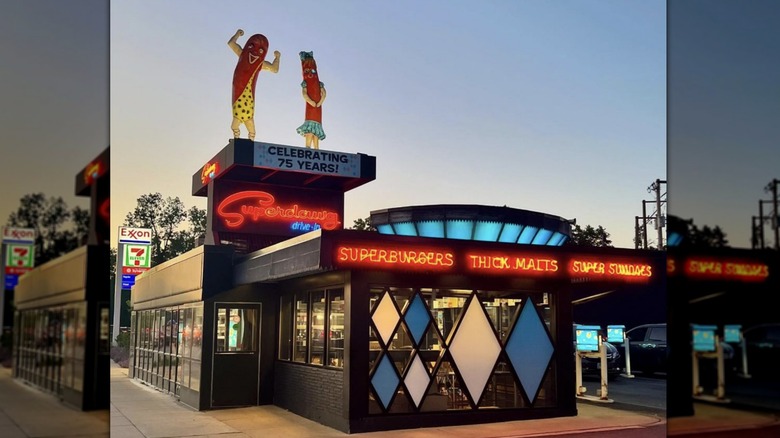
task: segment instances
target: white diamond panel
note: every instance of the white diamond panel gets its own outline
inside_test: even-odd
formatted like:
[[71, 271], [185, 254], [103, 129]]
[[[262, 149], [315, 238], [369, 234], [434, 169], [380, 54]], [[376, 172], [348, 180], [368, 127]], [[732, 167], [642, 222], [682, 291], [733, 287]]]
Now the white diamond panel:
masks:
[[424, 365], [418, 356], [415, 357], [410, 366], [409, 371], [406, 376], [405, 381], [406, 386], [411, 396], [415, 406], [419, 407], [422, 399], [427, 389], [430, 382], [430, 378]]
[[400, 317], [391, 297], [389, 293], [385, 293], [379, 303], [372, 319], [379, 332], [379, 335], [386, 345], [392, 338], [394, 330]]
[[453, 340], [450, 344], [449, 350], [465, 384], [475, 403], [477, 403], [482, 394], [502, 348], [497, 340], [490, 322], [484, 312], [476, 295], [472, 295], [469, 301], [468, 308], [460, 322]]

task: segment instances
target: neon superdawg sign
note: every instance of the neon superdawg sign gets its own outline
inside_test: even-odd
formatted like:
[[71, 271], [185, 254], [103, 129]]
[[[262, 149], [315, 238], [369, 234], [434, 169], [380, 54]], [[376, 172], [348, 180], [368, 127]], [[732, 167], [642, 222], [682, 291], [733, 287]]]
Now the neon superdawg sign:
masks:
[[304, 206], [297, 204], [281, 205], [277, 204], [275, 197], [270, 193], [262, 191], [242, 191], [228, 196], [219, 203], [216, 212], [217, 216], [222, 219], [228, 228], [235, 229], [243, 227], [248, 221], [253, 222], [280, 221], [294, 224], [303, 221], [317, 223], [323, 230], [336, 230], [341, 224], [339, 213], [331, 210]]

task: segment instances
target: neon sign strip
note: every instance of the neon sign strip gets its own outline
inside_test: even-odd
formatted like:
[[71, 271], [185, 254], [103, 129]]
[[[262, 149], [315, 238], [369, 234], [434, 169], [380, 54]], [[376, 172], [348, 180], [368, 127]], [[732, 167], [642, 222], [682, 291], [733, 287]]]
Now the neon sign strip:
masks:
[[[341, 224], [338, 213], [330, 210], [315, 210], [301, 207], [297, 204], [284, 207], [277, 205], [274, 196], [269, 193], [261, 191], [243, 191], [228, 196], [217, 206], [217, 215], [224, 220], [226, 226], [230, 228], [240, 228], [247, 219], [256, 222], [263, 220], [270, 220], [289, 221], [293, 222], [303, 220], [319, 223], [323, 229], [328, 230], [336, 229]], [[231, 211], [230, 207], [239, 207]]]
[[[476, 253], [466, 252], [462, 257], [456, 255], [451, 249], [435, 249], [419, 247], [389, 247], [361, 245], [343, 245], [336, 248], [336, 260], [339, 265], [391, 269], [401, 268], [446, 271], [457, 270], [456, 262], [462, 265], [464, 270], [473, 272], [500, 275], [558, 275], [562, 263], [556, 258], [541, 256], [517, 255], [509, 255], [505, 253]], [[567, 266], [567, 274], [573, 277], [602, 278], [620, 279], [629, 281], [646, 280], [653, 276], [652, 265], [639, 262], [630, 262], [618, 260], [588, 259], [571, 259]]]
[[336, 259], [340, 264], [370, 266], [390, 268], [397, 267], [420, 269], [449, 270], [454, 264], [454, 256], [451, 251], [443, 250], [431, 250], [419, 248], [410, 249], [369, 247], [339, 246], [336, 252]]
[[729, 279], [747, 281], [764, 281], [769, 275], [769, 270], [768, 265], [761, 263], [737, 261], [733, 260], [729, 261], [722, 261], [710, 259], [687, 259], [684, 265], [684, 271], [687, 276], [694, 277], [716, 279]]

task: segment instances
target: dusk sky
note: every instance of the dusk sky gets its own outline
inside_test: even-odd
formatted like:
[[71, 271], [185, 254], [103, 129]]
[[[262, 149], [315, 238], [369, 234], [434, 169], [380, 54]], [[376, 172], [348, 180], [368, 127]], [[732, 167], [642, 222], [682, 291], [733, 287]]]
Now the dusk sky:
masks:
[[[669, 213], [685, 219], [693, 219], [697, 226], [721, 226], [731, 246], [750, 248], [751, 216], [759, 216], [758, 201], [771, 199], [771, 194], [763, 191], [769, 182], [780, 177], [780, 26], [780, 3], [772, 0], [688, 0], [669, 2], [669, 136], [668, 151]], [[765, 234], [767, 244], [774, 244], [774, 235], [767, 224]], [[765, 205], [765, 214], [769, 213], [769, 205]]]
[[299, 51], [312, 51], [328, 96], [323, 106], [323, 127], [327, 137], [320, 144], [320, 149], [369, 154], [377, 157], [377, 180], [347, 193], [345, 201], [345, 226], [375, 210], [400, 206], [448, 203], [498, 205], [543, 212], [577, 220], [578, 225], [602, 225], [611, 233], [614, 246], [633, 247], [634, 217], [641, 214], [642, 199], [653, 199], [647, 188], [655, 179], [666, 179], [666, 3], [662, 1], [511, 1], [285, 2], [229, 1], [120, 1], [111, 2], [111, 86], [112, 222], [118, 226], [143, 194], [159, 192], [164, 196], [178, 196], [186, 206], [206, 207], [206, 199], [191, 196], [191, 177], [231, 139], [231, 81], [237, 58], [226, 43], [239, 27], [247, 33], [237, 41], [242, 45], [254, 33], [263, 33], [270, 41], [269, 52], [281, 51], [280, 73], [261, 72], [257, 84], [256, 109], [257, 141], [302, 146], [305, 140], [295, 132], [304, 119]]
[[20, 199], [26, 194], [42, 192], [48, 197], [62, 196], [69, 207], [89, 208], [89, 198], [74, 196], [76, 175], [109, 145], [109, 56], [108, 1], [104, 0], [32, 0], [28, 1], [4, 1], [0, 13], [0, 106], [0, 146], [2, 153], [0, 160], [0, 226], [5, 226], [10, 213], [18, 208]]

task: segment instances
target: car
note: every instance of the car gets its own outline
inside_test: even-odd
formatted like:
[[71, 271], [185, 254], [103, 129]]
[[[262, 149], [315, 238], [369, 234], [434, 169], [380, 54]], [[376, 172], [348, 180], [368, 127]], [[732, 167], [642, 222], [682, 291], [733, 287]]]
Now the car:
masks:
[[[667, 373], [668, 366], [667, 323], [652, 323], [650, 324], [643, 324], [632, 328], [625, 333], [629, 341], [630, 360], [631, 372], [637, 371], [649, 375], [657, 373]], [[720, 342], [723, 350], [725, 366], [726, 371], [729, 372], [734, 369], [734, 348], [726, 342]], [[620, 351], [624, 352], [623, 356], [625, 361], [624, 345], [620, 345]]]
[[[607, 372], [607, 377], [609, 381], [611, 381], [618, 377], [623, 371], [620, 361], [621, 356], [617, 348], [610, 342], [602, 341], [606, 348]], [[600, 378], [601, 372], [601, 365], [600, 358], [588, 357], [582, 357], [582, 369], [583, 377], [587, 377]], [[574, 350], [576, 353], [576, 343], [575, 341]], [[576, 331], [576, 324], [574, 324], [575, 330]], [[576, 332], [574, 337], [576, 338]]]
[[[631, 372], [638, 371], [644, 374], [651, 374], [663, 372], [667, 372], [668, 360], [667, 333], [666, 323], [656, 323], [652, 324], [645, 324], [634, 327], [626, 331], [626, 336], [629, 341], [630, 362]], [[625, 347], [621, 345], [623, 351]]]
[[[765, 323], [748, 327], [742, 331], [747, 349], [748, 371], [754, 378], [764, 380], [780, 380], [777, 370], [780, 363], [780, 323]], [[741, 366], [741, 355], [739, 361]]]

